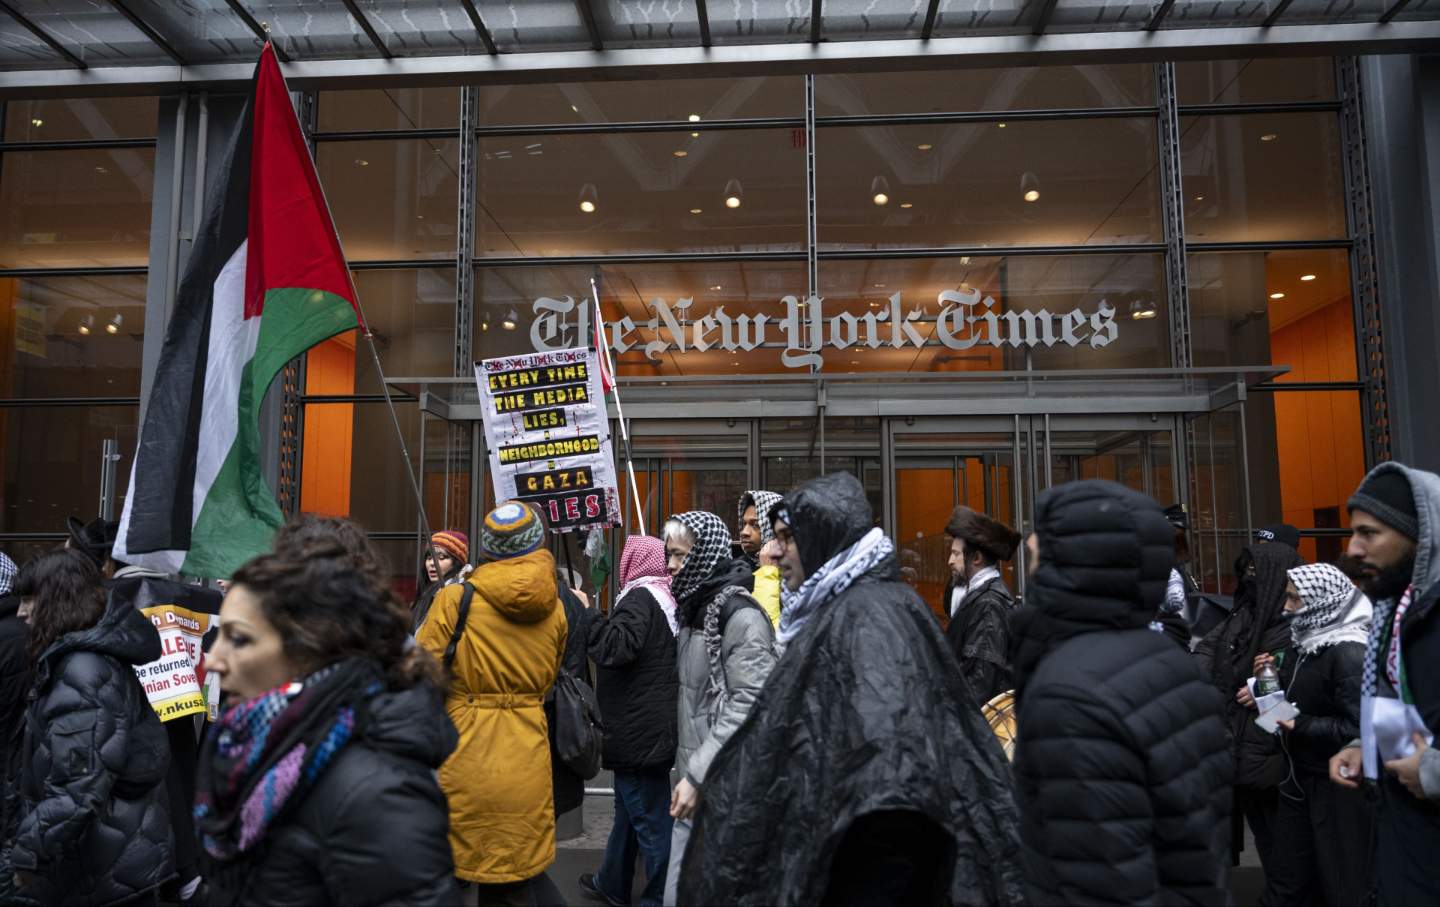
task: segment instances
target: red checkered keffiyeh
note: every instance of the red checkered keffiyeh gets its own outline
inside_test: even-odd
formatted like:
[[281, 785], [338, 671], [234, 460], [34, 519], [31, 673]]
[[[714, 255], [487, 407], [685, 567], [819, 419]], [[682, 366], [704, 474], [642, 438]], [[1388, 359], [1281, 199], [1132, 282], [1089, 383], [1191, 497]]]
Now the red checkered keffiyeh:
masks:
[[617, 602], [635, 587], [644, 587], [654, 597], [664, 613], [673, 635], [678, 634], [678, 623], [676, 615], [676, 604], [671, 588], [671, 580], [667, 568], [664, 544], [658, 539], [647, 536], [630, 536], [626, 540], [619, 563], [619, 577], [622, 587]]

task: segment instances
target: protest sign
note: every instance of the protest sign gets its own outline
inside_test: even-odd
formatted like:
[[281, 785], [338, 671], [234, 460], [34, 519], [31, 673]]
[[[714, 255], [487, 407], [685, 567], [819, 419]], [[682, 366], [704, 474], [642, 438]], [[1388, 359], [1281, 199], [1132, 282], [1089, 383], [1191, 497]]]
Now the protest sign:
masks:
[[551, 531], [564, 532], [614, 526], [620, 522], [620, 510], [597, 351], [581, 348], [482, 360], [475, 364], [495, 500], [522, 499], [539, 509]]
[[214, 720], [219, 702], [212, 684], [206, 684], [202, 666], [204, 638], [217, 625], [222, 595], [216, 591], [157, 578], [136, 576], [117, 579], [110, 584], [111, 601], [122, 601], [139, 610], [156, 628], [160, 638], [162, 653], [158, 660], [133, 667], [153, 708], [163, 722], [203, 712]]

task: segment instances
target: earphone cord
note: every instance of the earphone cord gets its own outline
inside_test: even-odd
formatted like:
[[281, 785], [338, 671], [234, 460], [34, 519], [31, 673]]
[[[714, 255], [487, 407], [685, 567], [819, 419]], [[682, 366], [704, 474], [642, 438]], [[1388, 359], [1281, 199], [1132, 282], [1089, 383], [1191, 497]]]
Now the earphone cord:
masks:
[[[1289, 752], [1285, 733], [1277, 729], [1280, 739], [1280, 744], [1287, 763], [1287, 776], [1283, 779], [1278, 787], [1278, 792], [1280, 796], [1295, 802], [1302, 802], [1307, 799], [1303, 788], [1299, 782], [1292, 756]], [[1306, 657], [1306, 653], [1301, 653], [1291, 677], [1290, 685], [1293, 687]], [[1287, 783], [1293, 785], [1298, 792], [1298, 796], [1289, 794], [1285, 790]]]

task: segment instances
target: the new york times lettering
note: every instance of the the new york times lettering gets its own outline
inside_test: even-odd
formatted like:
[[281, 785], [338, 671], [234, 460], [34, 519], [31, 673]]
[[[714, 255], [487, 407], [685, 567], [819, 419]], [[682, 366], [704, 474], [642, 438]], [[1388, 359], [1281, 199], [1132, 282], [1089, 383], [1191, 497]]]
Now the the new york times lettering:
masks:
[[500, 393], [494, 397], [495, 414], [520, 413], [534, 410], [586, 403], [590, 401], [588, 383], [575, 383], [548, 388], [530, 389]]
[[597, 453], [602, 449], [597, 435], [583, 435], [579, 437], [503, 446], [499, 448], [497, 454], [500, 465], [507, 465], [574, 456], [583, 456]]

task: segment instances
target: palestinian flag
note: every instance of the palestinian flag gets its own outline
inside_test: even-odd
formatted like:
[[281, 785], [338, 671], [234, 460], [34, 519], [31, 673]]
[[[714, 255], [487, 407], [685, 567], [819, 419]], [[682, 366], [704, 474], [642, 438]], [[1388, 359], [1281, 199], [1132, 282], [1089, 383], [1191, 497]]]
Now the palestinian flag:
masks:
[[148, 401], [114, 551], [116, 560], [189, 575], [225, 578], [249, 558], [268, 549], [283, 516], [261, 472], [259, 412], [265, 393], [283, 366], [315, 344], [360, 325], [354, 291], [310, 154], [271, 46], [262, 51], [251, 93], [228, 150], [223, 179], [207, 200], [208, 215], [183, 277]]

